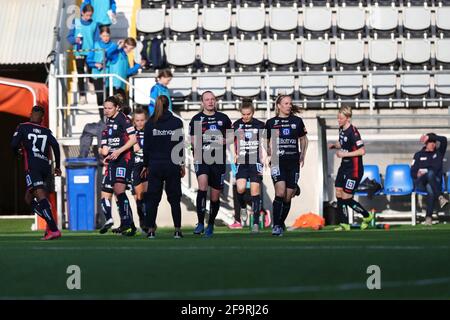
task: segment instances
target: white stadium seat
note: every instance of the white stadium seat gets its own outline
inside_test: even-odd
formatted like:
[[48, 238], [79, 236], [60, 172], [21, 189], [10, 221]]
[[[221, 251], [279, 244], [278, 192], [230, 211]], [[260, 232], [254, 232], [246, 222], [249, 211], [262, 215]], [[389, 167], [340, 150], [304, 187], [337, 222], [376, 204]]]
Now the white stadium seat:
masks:
[[304, 12], [304, 28], [311, 31], [325, 31], [331, 28], [332, 20], [332, 12], [330, 8], [324, 7], [307, 7]]
[[212, 32], [224, 32], [230, 29], [231, 25], [231, 9], [227, 7], [219, 7], [217, 8], [204, 8], [202, 13], [203, 27], [204, 30]]
[[450, 95], [450, 74], [437, 74], [434, 76], [435, 82], [435, 90], [440, 94], [446, 95]]
[[431, 24], [431, 11], [423, 7], [404, 7], [403, 10], [403, 24], [406, 29], [411, 30], [424, 30], [430, 28]]
[[265, 9], [261, 7], [250, 7], [244, 8], [238, 7], [236, 10], [236, 22], [238, 30], [253, 32], [258, 31], [263, 29], [265, 25]]
[[296, 7], [270, 7], [269, 12], [269, 24], [271, 29], [279, 31], [288, 31], [296, 29], [298, 24], [298, 11]]
[[226, 64], [229, 60], [229, 41], [201, 41], [200, 44], [200, 54], [201, 62], [205, 64], [214, 66]]
[[398, 57], [398, 46], [396, 40], [386, 39], [372, 40], [372, 38], [369, 42], [369, 60], [374, 63], [379, 64], [388, 64], [392, 63], [396, 61]]
[[446, 63], [450, 63], [450, 39], [437, 39], [435, 43], [436, 53], [436, 60], [440, 62]]
[[223, 96], [226, 92], [227, 83], [227, 79], [226, 76], [219, 76], [203, 77], [199, 76], [197, 79], [197, 92], [201, 95], [203, 92], [208, 91], [212, 91], [216, 97]]
[[398, 24], [398, 9], [391, 7], [370, 7], [370, 27], [376, 30], [391, 30], [397, 28]]
[[172, 65], [177, 66], [187, 66], [193, 64], [195, 60], [196, 56], [196, 47], [195, 42], [187, 41], [168, 41], [166, 44], [166, 52], [167, 62]]
[[169, 28], [173, 31], [182, 33], [191, 32], [197, 29], [198, 21], [198, 12], [197, 8], [173, 8], [169, 10]]
[[372, 75], [372, 89], [373, 94], [378, 95], [391, 95], [395, 93], [396, 89], [396, 76], [394, 75]]
[[286, 65], [294, 63], [297, 59], [298, 49], [297, 42], [293, 40], [268, 40], [268, 59], [271, 63], [279, 65]]
[[409, 39], [403, 41], [402, 52], [404, 61], [415, 64], [419, 64], [424, 63], [430, 60], [431, 56], [431, 45], [430, 41], [423, 39]]
[[337, 11], [337, 27], [343, 30], [354, 31], [363, 29], [365, 25], [365, 12], [364, 8], [356, 7], [339, 7]]
[[259, 94], [261, 89], [261, 77], [257, 76], [239, 76], [237, 74], [232, 77], [232, 81], [231, 90], [234, 95], [242, 97], [251, 97], [255, 96]]
[[320, 96], [324, 95], [328, 92], [329, 86], [329, 80], [327, 75], [321, 76], [313, 75], [315, 76], [300, 76], [299, 81], [299, 90], [301, 94], [309, 96]]
[[302, 60], [307, 63], [317, 65], [321, 64], [325, 64], [329, 62], [331, 57], [331, 45], [329, 41], [325, 40], [306, 40], [301, 43]]
[[258, 64], [262, 62], [264, 58], [264, 44], [262, 41], [254, 40], [243, 41], [238, 39], [235, 43], [235, 59], [237, 63], [245, 65], [253, 65]]
[[441, 7], [437, 8], [436, 13], [436, 25], [439, 29], [444, 30], [450, 30], [450, 18], [449, 20], [450, 14], [450, 7], [446, 6], [448, 7]]
[[362, 92], [363, 84], [363, 75], [334, 75], [334, 90], [336, 94], [346, 96], [352, 96], [360, 94]]
[[276, 96], [280, 94], [283, 94], [290, 95], [294, 92], [295, 82], [295, 78], [292, 74], [292, 76], [278, 75], [270, 75], [269, 78], [268, 82], [269, 92], [271, 96]]
[[339, 63], [351, 65], [361, 63], [364, 59], [364, 42], [360, 40], [336, 40], [336, 59]]
[[410, 95], [423, 95], [428, 93], [430, 85], [430, 74], [403, 74], [401, 77], [401, 89], [405, 94]]
[[181, 97], [185, 97], [189, 96], [192, 92], [192, 77], [188, 76], [188, 77], [173, 77], [168, 87], [169, 88], [171, 97], [179, 98]]
[[155, 33], [160, 32], [164, 29], [165, 23], [165, 12], [164, 7], [160, 9], [142, 9], [137, 12], [136, 25], [137, 30], [147, 33]]
[[136, 88], [136, 90], [134, 90], [134, 101], [139, 104], [142, 105], [149, 105], [150, 103], [150, 90], [155, 83], [156, 83], [154, 78], [152, 77], [134, 77], [134, 85]]

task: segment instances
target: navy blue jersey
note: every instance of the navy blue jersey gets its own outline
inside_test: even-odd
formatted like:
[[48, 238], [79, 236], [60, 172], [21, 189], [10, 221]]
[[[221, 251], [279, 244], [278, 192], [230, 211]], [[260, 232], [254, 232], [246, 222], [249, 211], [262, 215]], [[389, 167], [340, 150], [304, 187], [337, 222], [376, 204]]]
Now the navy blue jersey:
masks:
[[[215, 159], [216, 152], [222, 152], [223, 156], [221, 164], [225, 164], [226, 152], [226, 145], [224, 141], [226, 137], [226, 131], [231, 128], [231, 121], [227, 115], [221, 112], [216, 111], [213, 115], [209, 116], [201, 112], [195, 115], [191, 120], [189, 127], [190, 136], [197, 139], [201, 138], [202, 149], [202, 157], [194, 153], [194, 158], [203, 160], [204, 152], [208, 152], [211, 157]], [[196, 132], [196, 128], [200, 128], [202, 132]], [[197, 136], [200, 133], [201, 137]], [[199, 148], [197, 145], [195, 149]]]
[[[127, 143], [129, 139], [129, 135], [135, 134], [135, 129], [130, 120], [123, 112], [119, 112], [115, 118], [107, 118], [106, 125], [106, 129], [102, 133], [102, 141], [101, 146], [109, 146], [109, 151], [108, 155], [114, 151], [119, 149]], [[119, 161], [123, 159], [127, 160], [131, 160], [132, 148], [122, 153], [115, 161]]]
[[432, 169], [437, 177], [442, 177], [443, 162], [445, 155], [447, 147], [447, 138], [444, 136], [439, 136], [434, 134], [429, 136], [435, 140], [440, 142], [439, 148], [436, 148], [434, 152], [428, 151], [427, 152], [424, 146], [419, 152], [415, 153], [411, 168], [411, 174], [413, 178], [417, 178], [417, 174], [419, 170], [427, 171]]
[[144, 160], [144, 155], [143, 151], [144, 145], [144, 130], [140, 130], [136, 129], [136, 133], [137, 143], [140, 149], [139, 150], [134, 152], [134, 162], [137, 163], [142, 163]]
[[280, 161], [299, 161], [300, 155], [298, 139], [306, 135], [307, 131], [301, 118], [293, 115], [289, 115], [291, 116], [284, 118], [277, 116], [272, 118], [267, 121], [265, 126], [267, 138], [269, 140], [274, 137], [277, 140], [271, 142], [271, 146], [275, 146], [275, 150], [272, 150], [272, 156], [278, 155]]
[[56, 168], [60, 168], [60, 155], [59, 144], [49, 129], [34, 123], [28, 122], [18, 125], [12, 139], [11, 146], [16, 153], [20, 147], [22, 150], [25, 162], [25, 168], [27, 172], [35, 169], [49, 168], [50, 147], [52, 147], [55, 158], [55, 162]]
[[235, 133], [235, 140], [234, 138], [236, 154], [238, 155], [238, 163], [243, 164], [253, 164], [261, 162], [260, 155], [260, 137], [264, 128], [264, 123], [254, 118], [250, 122], [246, 123], [241, 119], [237, 120], [232, 126]]
[[[151, 117], [146, 123], [144, 133], [144, 165], [163, 163], [172, 163], [176, 165], [181, 165], [184, 161], [184, 143], [183, 121], [173, 115], [170, 111], [166, 111], [155, 123]], [[173, 150], [178, 147], [180, 150]]]
[[[344, 131], [341, 127], [339, 130], [339, 143], [341, 147], [341, 151], [348, 152], [352, 152], [364, 146], [364, 143], [357, 128], [351, 125]], [[341, 167], [346, 170], [352, 171], [352, 177], [360, 176], [363, 171], [363, 165], [362, 156], [356, 156], [354, 157], [348, 157], [342, 158]]]

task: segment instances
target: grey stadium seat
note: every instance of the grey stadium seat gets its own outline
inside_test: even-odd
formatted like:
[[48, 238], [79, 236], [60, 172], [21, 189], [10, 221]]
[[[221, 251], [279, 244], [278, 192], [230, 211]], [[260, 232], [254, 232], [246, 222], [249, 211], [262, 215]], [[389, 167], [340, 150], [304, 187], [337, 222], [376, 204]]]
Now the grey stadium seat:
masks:
[[425, 30], [430, 28], [431, 24], [431, 12], [429, 9], [422, 7], [404, 7], [403, 10], [403, 25], [405, 29], [415, 31]]
[[268, 59], [271, 63], [279, 65], [288, 65], [296, 62], [297, 58], [298, 50], [297, 42], [293, 40], [268, 40]]
[[338, 7], [337, 14], [337, 27], [342, 30], [351, 31], [355, 31], [362, 30], [365, 26], [365, 9], [358, 7]]
[[237, 63], [244, 65], [253, 65], [258, 64], [262, 62], [264, 58], [264, 44], [262, 41], [254, 40], [243, 41], [238, 39], [235, 43], [235, 59]]
[[363, 75], [334, 75], [334, 90], [336, 94], [343, 96], [353, 96], [361, 94], [363, 87]]
[[437, 28], [441, 30], [450, 31], [450, 18], [449, 20], [450, 14], [450, 7], [446, 6], [448, 7], [441, 7], [437, 8], [436, 13], [436, 24]]
[[398, 9], [391, 7], [370, 7], [370, 16], [369, 21], [371, 29], [382, 31], [386, 31], [396, 29], [398, 25]]
[[237, 96], [242, 97], [252, 97], [260, 94], [261, 86], [261, 77], [257, 76], [238, 76], [238, 73], [232, 76], [231, 84], [232, 82], [231, 89], [232, 93]]
[[281, 31], [287, 31], [296, 30], [298, 23], [298, 11], [296, 7], [270, 7], [269, 12], [269, 25], [272, 30]]
[[268, 80], [269, 94], [272, 96], [276, 96], [280, 94], [285, 94], [290, 95], [294, 92], [295, 84], [295, 78], [292, 74], [292, 76], [280, 75], [270, 74]]
[[403, 41], [402, 46], [402, 53], [404, 61], [408, 63], [415, 64], [420, 64], [425, 63], [429, 61], [431, 57], [431, 44], [429, 40], [423, 39], [408, 39]]
[[[372, 75], [372, 91], [374, 95], [386, 96], [387, 95], [392, 95], [395, 93], [396, 89], [396, 75]], [[368, 87], [369, 85], [369, 76], [368, 78]]]
[[168, 41], [165, 48], [166, 52], [167, 62], [172, 65], [177, 66], [187, 66], [193, 64], [195, 60], [196, 56], [196, 47], [195, 42], [187, 41]]
[[222, 65], [226, 64], [229, 60], [229, 41], [222, 41], [200, 41], [200, 56], [201, 62], [207, 65], [215, 66]]
[[436, 60], [443, 63], [450, 64], [450, 39], [437, 39], [435, 43], [436, 53]]
[[428, 93], [430, 88], [430, 74], [403, 74], [401, 77], [401, 88], [402, 92], [408, 95], [424, 95]]
[[240, 7], [236, 9], [236, 19], [237, 29], [244, 31], [255, 32], [263, 29], [265, 25], [265, 9], [261, 7], [254, 7], [240, 8]]
[[165, 11], [164, 7], [159, 9], [142, 9], [137, 12], [136, 25], [137, 30], [147, 33], [155, 33], [160, 32], [164, 29], [165, 25]]
[[435, 89], [438, 94], [449, 96], [450, 94], [450, 74], [437, 74], [434, 76], [435, 82]]
[[212, 32], [224, 32], [229, 30], [231, 26], [231, 9], [227, 7], [219, 7], [217, 8], [204, 8], [202, 13], [203, 27], [204, 30]]
[[331, 28], [332, 20], [332, 12], [330, 8], [324, 7], [307, 7], [304, 11], [304, 29], [315, 32], [326, 31]]
[[222, 76], [218, 75], [218, 76], [207, 77], [203, 77], [201, 76], [197, 77], [197, 91], [200, 95], [204, 92], [208, 90], [213, 92], [216, 97], [218, 97], [223, 96], [226, 92], [227, 84], [227, 80], [226, 76]]
[[382, 65], [390, 64], [398, 60], [398, 46], [396, 40], [386, 39], [371, 40], [369, 42], [369, 60], [374, 63]]
[[329, 41], [325, 40], [306, 40], [301, 43], [302, 60], [306, 63], [312, 65], [322, 65], [326, 64], [330, 61], [331, 55], [331, 45]]
[[336, 59], [338, 63], [349, 65], [361, 64], [364, 59], [364, 42], [361, 40], [336, 40]]
[[329, 85], [329, 80], [327, 75], [315, 75], [311, 76], [299, 76], [299, 90], [302, 95], [311, 96], [322, 96], [328, 93]]
[[173, 8], [169, 10], [169, 28], [173, 31], [182, 33], [191, 32], [197, 29], [198, 21], [198, 12], [197, 8]]
[[192, 77], [188, 76], [188, 77], [173, 77], [168, 87], [169, 88], [171, 97], [177, 98], [181, 98], [188, 97], [192, 92]]

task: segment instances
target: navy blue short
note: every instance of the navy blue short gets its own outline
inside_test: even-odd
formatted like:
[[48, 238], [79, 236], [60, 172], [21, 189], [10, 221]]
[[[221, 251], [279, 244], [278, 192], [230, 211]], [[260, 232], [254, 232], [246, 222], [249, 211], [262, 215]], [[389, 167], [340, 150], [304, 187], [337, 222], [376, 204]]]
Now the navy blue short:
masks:
[[274, 185], [278, 182], [282, 181], [286, 183], [286, 187], [290, 189], [296, 189], [297, 185], [300, 175], [300, 165], [298, 161], [288, 161], [284, 162], [280, 162], [279, 165], [271, 165], [271, 174]]
[[108, 163], [108, 178], [111, 185], [112, 186], [117, 183], [125, 184], [127, 185], [131, 183], [131, 177], [132, 169], [131, 162], [124, 159], [121, 159]]
[[236, 175], [236, 179], [245, 179], [250, 181], [251, 182], [259, 183], [262, 181], [263, 169], [263, 165], [259, 163], [255, 163], [257, 164], [237, 164], [236, 167], [237, 170]]
[[182, 195], [181, 184], [181, 173], [180, 168], [178, 165], [163, 163], [155, 163], [153, 164], [149, 164], [148, 171], [149, 169], [148, 178], [148, 188], [147, 193], [148, 195], [155, 196], [160, 199], [162, 195], [163, 187], [165, 188], [168, 199], [180, 199]]
[[141, 174], [144, 167], [143, 161], [139, 163], [136, 163], [133, 165], [131, 179], [132, 177], [132, 186], [134, 187], [146, 182], [146, 179], [141, 178]]
[[335, 182], [335, 187], [343, 189], [345, 193], [351, 194], [355, 193], [358, 187], [362, 177], [362, 173], [360, 173], [360, 175], [355, 177], [352, 169], [345, 169], [341, 167], [340, 167], [337, 174]]
[[48, 184], [48, 180], [51, 175], [51, 167], [49, 166], [46, 168], [34, 168], [30, 170], [26, 171], [25, 180], [26, 178], [26, 187], [28, 191], [38, 189], [47, 189]]
[[218, 190], [222, 190], [224, 186], [224, 182], [226, 169], [226, 165], [222, 164], [212, 164], [210, 165], [201, 163], [203, 164], [194, 164], [195, 173], [197, 177], [204, 174], [208, 175], [208, 185], [213, 188]]

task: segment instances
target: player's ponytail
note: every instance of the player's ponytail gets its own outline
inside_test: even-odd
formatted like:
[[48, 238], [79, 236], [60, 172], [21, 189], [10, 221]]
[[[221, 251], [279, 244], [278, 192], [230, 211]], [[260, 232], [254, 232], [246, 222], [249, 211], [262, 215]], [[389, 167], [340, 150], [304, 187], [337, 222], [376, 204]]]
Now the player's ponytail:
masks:
[[[282, 94], [280, 94], [275, 101], [275, 108], [276, 116], [279, 116], [279, 108], [278, 106], [284, 98], [288, 97], [292, 99], [290, 95]], [[292, 104], [291, 105], [291, 115], [297, 114], [301, 113], [301, 109], [299, 106]]]
[[151, 119], [153, 123], [156, 123], [162, 116], [164, 112], [168, 110], [169, 106], [169, 101], [168, 97], [164, 95], [160, 95], [156, 100], [154, 113], [153, 114]]

